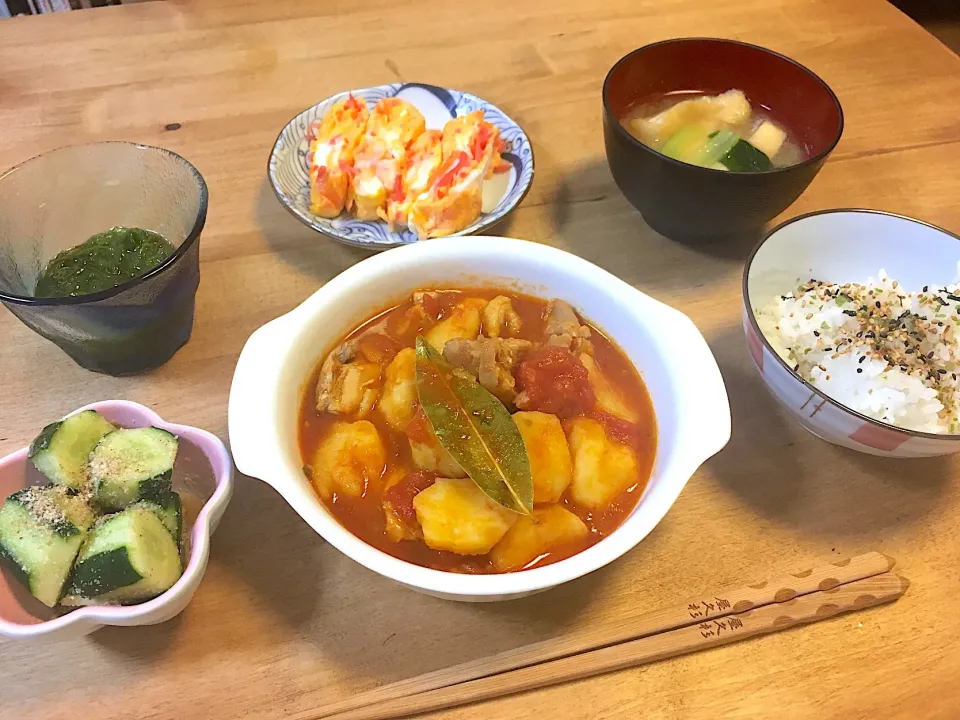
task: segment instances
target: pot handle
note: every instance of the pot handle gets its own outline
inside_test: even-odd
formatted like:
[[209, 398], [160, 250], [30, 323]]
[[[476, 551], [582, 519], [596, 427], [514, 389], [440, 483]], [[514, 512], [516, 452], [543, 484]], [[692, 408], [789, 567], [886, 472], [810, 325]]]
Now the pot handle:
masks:
[[277, 402], [274, 392], [282, 366], [284, 350], [290, 336], [285, 317], [280, 317], [258, 328], [247, 340], [238, 359], [230, 389], [228, 412], [228, 430], [231, 449], [236, 467], [241, 473], [258, 478], [270, 484], [270, 468], [276, 469], [283, 461], [278, 433]]

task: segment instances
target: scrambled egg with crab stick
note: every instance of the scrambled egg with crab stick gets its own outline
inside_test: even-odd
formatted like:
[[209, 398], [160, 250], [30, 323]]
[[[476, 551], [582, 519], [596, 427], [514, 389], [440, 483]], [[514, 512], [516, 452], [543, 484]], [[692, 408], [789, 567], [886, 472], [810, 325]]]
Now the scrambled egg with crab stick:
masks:
[[426, 130], [409, 148], [407, 164], [402, 176], [398, 176], [387, 203], [387, 220], [391, 227], [408, 227], [409, 215], [412, 204], [419, 197], [428, 191], [442, 171], [443, 167], [442, 141], [443, 133], [439, 130]]
[[420, 237], [429, 238], [446, 236], [460, 231], [471, 225], [481, 215], [483, 181], [496, 172], [510, 167], [501, 158], [503, 144], [497, 128], [485, 120], [481, 110], [450, 120], [444, 128], [441, 141], [444, 164], [435, 181], [427, 192], [419, 194], [411, 205], [408, 220], [410, 226]]
[[320, 122], [312, 124], [308, 131], [309, 143], [308, 164], [310, 183], [311, 212], [325, 218], [335, 218], [340, 214], [346, 203], [353, 166], [354, 153], [365, 132], [369, 116], [369, 112], [364, 100], [350, 96], [335, 103]]
[[387, 198], [402, 182], [409, 146], [425, 131], [425, 119], [416, 107], [399, 98], [387, 98], [380, 101], [374, 108], [368, 121], [366, 131], [354, 156], [354, 170], [347, 203], [349, 208], [360, 220], [387, 219]]

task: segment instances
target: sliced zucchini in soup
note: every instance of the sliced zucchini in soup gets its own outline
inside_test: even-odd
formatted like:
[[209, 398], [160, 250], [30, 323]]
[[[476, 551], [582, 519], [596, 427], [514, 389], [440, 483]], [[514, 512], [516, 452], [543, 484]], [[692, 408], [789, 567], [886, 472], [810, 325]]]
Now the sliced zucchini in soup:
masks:
[[91, 454], [89, 468], [97, 503], [106, 510], [121, 510], [139, 499], [155, 499], [170, 490], [172, 471], [178, 449], [178, 438], [164, 429], [153, 427], [132, 429], [119, 429], [104, 437]]
[[103, 604], [129, 604], [148, 600], [161, 594], [174, 585], [181, 575], [182, 569], [178, 548], [166, 526], [157, 513], [150, 508], [137, 504], [121, 512], [103, 518], [94, 526], [82, 548], [70, 577], [63, 605]]
[[114, 426], [94, 410], [86, 410], [46, 426], [30, 445], [29, 457], [37, 469], [47, 477], [51, 482], [76, 489], [81, 489], [88, 481], [87, 465], [91, 453], [104, 436], [115, 430]]
[[55, 606], [60, 598], [72, 566], [89, 529], [95, 518], [95, 513], [83, 497], [73, 489], [55, 485], [26, 488], [11, 495], [0, 509], [0, 558], [35, 597], [49, 607]]

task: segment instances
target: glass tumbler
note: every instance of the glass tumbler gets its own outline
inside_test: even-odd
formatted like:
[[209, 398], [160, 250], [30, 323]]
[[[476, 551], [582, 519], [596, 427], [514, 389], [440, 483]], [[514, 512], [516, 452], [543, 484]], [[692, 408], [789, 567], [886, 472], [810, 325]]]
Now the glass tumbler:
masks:
[[[187, 160], [168, 150], [126, 142], [104, 142], [59, 148], [29, 160], [0, 175], [0, 300], [27, 326], [56, 344], [83, 368], [112, 375], [126, 375], [150, 370], [163, 364], [190, 338], [199, 276], [199, 238], [207, 215], [208, 189], [200, 173]], [[55, 255], [115, 226], [149, 229], [161, 234], [176, 248], [172, 255], [143, 276], [99, 292], [73, 297], [35, 298], [34, 287], [46, 264]]]

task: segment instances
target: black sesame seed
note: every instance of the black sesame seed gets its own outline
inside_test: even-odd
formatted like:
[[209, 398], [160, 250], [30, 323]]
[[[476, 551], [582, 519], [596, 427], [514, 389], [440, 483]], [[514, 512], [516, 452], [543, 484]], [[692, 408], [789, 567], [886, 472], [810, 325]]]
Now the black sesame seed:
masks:
[[934, 353], [934, 351], [931, 351], [927, 353], [926, 357], [929, 359], [933, 357]]
[[857, 368], [857, 373], [862, 373], [863, 371], [863, 369], [861, 368]]
[[937, 371], [937, 372], [942, 375], [944, 375], [948, 372], [944, 369], [942, 368]]
[[833, 349], [833, 347], [826, 347], [822, 350], [825, 352], [831, 352]]
[[923, 288], [923, 292], [928, 292], [929, 286], [924, 286]]
[[819, 338], [820, 334], [818, 331], [814, 330], [813, 333], [817, 338], [818, 336]]
[[865, 355], [859, 358], [858, 363], [862, 364], [865, 361], [866, 357]]
[[876, 301], [875, 306], [876, 304], [876, 308], [881, 308], [881, 303], [880, 301]]

